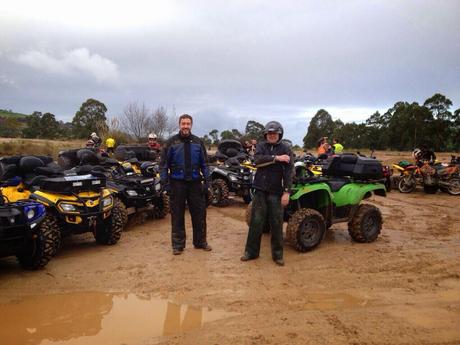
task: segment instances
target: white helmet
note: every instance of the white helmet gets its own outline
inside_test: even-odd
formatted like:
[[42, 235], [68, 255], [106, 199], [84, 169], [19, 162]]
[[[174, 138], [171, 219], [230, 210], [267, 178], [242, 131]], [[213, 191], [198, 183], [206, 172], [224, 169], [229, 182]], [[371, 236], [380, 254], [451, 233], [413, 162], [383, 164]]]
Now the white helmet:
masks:
[[92, 134], [89, 136], [94, 137], [96, 136], [97, 138], [97, 136], [96, 132], [92, 132], [94, 133], [90, 133]]
[[150, 133], [148, 137], [148, 139], [157, 139], [157, 135], [154, 133]]

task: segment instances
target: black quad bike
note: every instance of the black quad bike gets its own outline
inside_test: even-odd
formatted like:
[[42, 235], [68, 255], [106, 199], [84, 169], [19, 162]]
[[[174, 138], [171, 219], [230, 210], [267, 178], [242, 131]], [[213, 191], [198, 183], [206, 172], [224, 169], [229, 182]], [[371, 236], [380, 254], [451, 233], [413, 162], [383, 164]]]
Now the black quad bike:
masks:
[[312, 250], [318, 246], [324, 238], [327, 230], [335, 223], [348, 222], [348, 232], [354, 241], [363, 243], [375, 241], [381, 232], [383, 222], [381, 212], [376, 206], [361, 202], [373, 195], [386, 196], [386, 189], [383, 183], [382, 167], [380, 162], [374, 159], [362, 157], [352, 154], [345, 154], [329, 157], [322, 170], [323, 176], [314, 176], [305, 169], [305, 174], [297, 172], [293, 182], [289, 204], [284, 211], [284, 220], [288, 222], [286, 234], [287, 241], [298, 251], [303, 252]]
[[[0, 257], [16, 256], [21, 266], [26, 269], [31, 270], [35, 270], [46, 266], [53, 255], [59, 234], [57, 228], [46, 219], [46, 213], [45, 208], [42, 204], [32, 200], [26, 200], [11, 202], [5, 197], [4, 197], [0, 189]], [[0, 183], [0, 186], [7, 186], [7, 183]], [[0, 170], [0, 179], [2, 174]]]
[[62, 236], [91, 232], [94, 236], [97, 243], [109, 245], [116, 244], [121, 236], [123, 228], [123, 207], [106, 186], [106, 177], [89, 166], [83, 166], [73, 171], [64, 171], [52, 161], [52, 157], [40, 156], [14, 156], [0, 159], [0, 163], [6, 172], [4, 178], [8, 182], [8, 186], [1, 187], [3, 194], [11, 203], [27, 198], [35, 200], [45, 206], [46, 210], [45, 221], [53, 227], [59, 230], [53, 255], [60, 248]]
[[256, 169], [252, 163], [248, 154], [244, 151], [241, 143], [236, 140], [228, 139], [220, 142], [218, 149], [215, 155], [218, 165], [210, 167], [210, 174], [212, 182], [212, 200], [210, 204], [221, 207], [228, 205], [230, 192], [242, 197], [245, 203], [250, 203], [252, 199], [252, 190], [251, 190], [253, 178]]
[[99, 155], [93, 149], [75, 149], [59, 152], [58, 164], [65, 164], [65, 167], [74, 167], [89, 165], [93, 166], [93, 170], [101, 171], [107, 178], [107, 186], [114, 194], [115, 198], [119, 201], [122, 206], [123, 212], [123, 220], [126, 225], [130, 216], [139, 212], [145, 212], [151, 215], [155, 218], [163, 218], [169, 213], [169, 197], [162, 191], [158, 175], [155, 164], [151, 162], [145, 162], [140, 165], [141, 173], [137, 173], [130, 165], [129, 169], [117, 160]]

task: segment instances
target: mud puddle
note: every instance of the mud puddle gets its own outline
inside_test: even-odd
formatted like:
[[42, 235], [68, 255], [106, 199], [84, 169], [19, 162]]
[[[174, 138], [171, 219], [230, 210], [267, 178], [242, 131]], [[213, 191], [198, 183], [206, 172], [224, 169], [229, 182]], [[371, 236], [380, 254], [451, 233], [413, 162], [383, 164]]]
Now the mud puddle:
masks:
[[166, 300], [139, 295], [129, 294], [112, 294], [96, 292], [36, 296], [30, 296], [5, 304], [0, 304], [0, 338], [2, 344], [35, 344], [39, 345], [58, 344], [135, 344], [140, 343], [149, 338], [176, 334], [200, 328], [203, 324], [235, 315], [224, 311], [179, 304]]

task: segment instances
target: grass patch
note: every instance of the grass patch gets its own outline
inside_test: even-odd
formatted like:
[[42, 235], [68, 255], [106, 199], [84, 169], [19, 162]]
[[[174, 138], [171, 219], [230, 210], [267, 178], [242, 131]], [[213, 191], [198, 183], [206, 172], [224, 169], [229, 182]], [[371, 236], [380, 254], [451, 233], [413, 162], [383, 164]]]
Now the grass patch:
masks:
[[46, 155], [51, 156], [55, 159], [57, 159], [58, 154], [61, 150], [84, 147], [84, 142], [76, 140], [72, 141], [43, 140], [38, 139], [0, 139], [0, 156], [23, 155]]

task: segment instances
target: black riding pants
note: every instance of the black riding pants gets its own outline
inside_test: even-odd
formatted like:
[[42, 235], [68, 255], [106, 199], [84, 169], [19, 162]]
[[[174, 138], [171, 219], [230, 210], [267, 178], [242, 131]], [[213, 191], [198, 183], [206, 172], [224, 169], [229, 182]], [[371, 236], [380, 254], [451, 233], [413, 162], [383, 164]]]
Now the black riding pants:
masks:
[[171, 180], [170, 185], [171, 189], [170, 196], [171, 220], [172, 224], [172, 247], [175, 249], [181, 249], [185, 248], [186, 241], [185, 222], [184, 218], [185, 214], [185, 206], [188, 205], [189, 211], [191, 216], [193, 231], [193, 245], [196, 247], [203, 247], [207, 245], [206, 238], [206, 204], [201, 181], [193, 181]]

